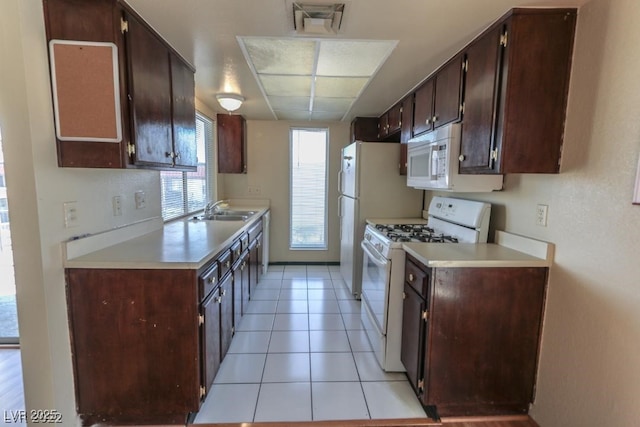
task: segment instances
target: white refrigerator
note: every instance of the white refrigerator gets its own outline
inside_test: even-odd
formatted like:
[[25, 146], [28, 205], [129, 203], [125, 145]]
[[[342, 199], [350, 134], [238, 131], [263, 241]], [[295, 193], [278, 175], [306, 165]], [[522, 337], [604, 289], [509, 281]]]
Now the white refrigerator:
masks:
[[342, 165], [339, 174], [340, 257], [341, 274], [351, 292], [359, 299], [361, 294], [363, 253], [360, 244], [364, 234], [365, 222], [366, 218], [422, 218], [423, 191], [407, 187], [406, 177], [399, 174], [400, 143], [355, 142], [343, 148], [341, 157]]

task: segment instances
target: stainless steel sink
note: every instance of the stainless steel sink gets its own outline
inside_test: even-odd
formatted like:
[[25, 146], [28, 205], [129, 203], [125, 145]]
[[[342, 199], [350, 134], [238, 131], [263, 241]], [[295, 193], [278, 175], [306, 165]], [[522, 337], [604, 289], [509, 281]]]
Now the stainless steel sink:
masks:
[[234, 214], [236, 215], [226, 214], [212, 214], [214, 215], [204, 216], [205, 215], [195, 217], [192, 219], [197, 220], [223, 221], [247, 221], [251, 215], [240, 215]]
[[252, 216], [257, 213], [257, 211], [239, 210], [228, 210], [224, 209], [216, 212], [212, 214], [206, 215], [202, 215], [196, 216], [191, 219], [196, 220], [200, 220], [223, 221], [246, 221]]
[[232, 210], [219, 210], [221, 211], [217, 211], [214, 215], [225, 216], [249, 216], [253, 215], [258, 211], [252, 211]]

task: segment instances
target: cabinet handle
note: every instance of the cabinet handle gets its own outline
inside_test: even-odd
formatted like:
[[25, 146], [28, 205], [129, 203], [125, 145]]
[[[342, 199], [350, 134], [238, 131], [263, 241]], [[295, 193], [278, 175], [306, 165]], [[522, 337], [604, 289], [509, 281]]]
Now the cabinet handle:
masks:
[[173, 160], [174, 156], [174, 153], [172, 152], [165, 152], [165, 157], [172, 158]]
[[438, 121], [438, 116], [436, 115], [434, 115], [432, 119], [434, 124]]
[[221, 296], [217, 296], [215, 302], [217, 303], [221, 303], [222, 298]]
[[235, 255], [238, 256], [239, 256], [241, 251], [240, 250], [236, 250]]
[[178, 152], [176, 152], [174, 156], [177, 160], [178, 159], [180, 158], [180, 153]]
[[429, 118], [428, 117], [425, 121], [426, 126], [427, 125], [430, 125], [431, 122]]
[[226, 293], [226, 289], [222, 289], [221, 292], [221, 297], [225, 295]]
[[458, 158], [460, 162], [464, 161], [466, 157], [464, 157], [466, 156], [462, 154], [458, 156], [460, 157]]
[[204, 315], [199, 315], [198, 318], [199, 325], [205, 324], [204, 323], [205, 320]]
[[215, 276], [213, 276], [209, 278], [208, 281], [210, 284], [214, 284], [216, 280]]
[[230, 268], [230, 260], [227, 260], [224, 264], [225, 268]]
[[408, 279], [409, 277], [409, 282], [413, 282], [415, 278], [414, 279], [414, 275], [410, 273]]

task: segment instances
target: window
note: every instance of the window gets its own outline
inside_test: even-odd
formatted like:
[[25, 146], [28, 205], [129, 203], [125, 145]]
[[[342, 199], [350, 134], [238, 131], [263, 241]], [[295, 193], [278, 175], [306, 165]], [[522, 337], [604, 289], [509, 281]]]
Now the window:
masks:
[[196, 119], [197, 167], [196, 172], [168, 171], [161, 171], [162, 216], [165, 221], [196, 212], [203, 209], [208, 200], [214, 200], [213, 182], [213, 173], [212, 168], [214, 164], [213, 159], [214, 152], [213, 143], [213, 122], [197, 112]]
[[327, 161], [328, 129], [314, 129], [292, 128], [290, 134], [290, 249], [323, 250], [327, 248]]

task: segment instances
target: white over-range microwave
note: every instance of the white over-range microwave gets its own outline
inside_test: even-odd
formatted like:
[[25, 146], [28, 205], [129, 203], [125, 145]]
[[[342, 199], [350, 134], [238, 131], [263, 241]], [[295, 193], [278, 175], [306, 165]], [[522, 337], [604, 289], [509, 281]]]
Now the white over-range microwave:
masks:
[[503, 175], [472, 175], [459, 173], [459, 163], [461, 132], [460, 122], [443, 126], [433, 131], [410, 140], [408, 144], [407, 157], [407, 185], [419, 189], [459, 192], [489, 192], [502, 189], [503, 181]]

